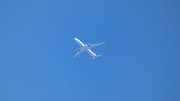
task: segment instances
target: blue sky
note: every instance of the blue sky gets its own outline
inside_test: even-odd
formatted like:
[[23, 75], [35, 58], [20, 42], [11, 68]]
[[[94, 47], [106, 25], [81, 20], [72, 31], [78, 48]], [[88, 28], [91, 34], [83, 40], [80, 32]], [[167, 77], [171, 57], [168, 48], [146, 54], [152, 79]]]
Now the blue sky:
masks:
[[[0, 101], [180, 101], [180, 47], [180, 19], [179, 6], [180, 2], [177, 0], [153, 0], [149, 1], [133, 0], [53, 0], [33, 0], [29, 1], [19, 0], [1, 0], [0, 3], [0, 87]], [[72, 57], [76, 53], [75, 49], [79, 47], [72, 39], [76, 37], [86, 44], [91, 43], [106, 42], [104, 45], [91, 49], [98, 54], [103, 56], [92, 61], [92, 57], [85, 52], [75, 58]]]

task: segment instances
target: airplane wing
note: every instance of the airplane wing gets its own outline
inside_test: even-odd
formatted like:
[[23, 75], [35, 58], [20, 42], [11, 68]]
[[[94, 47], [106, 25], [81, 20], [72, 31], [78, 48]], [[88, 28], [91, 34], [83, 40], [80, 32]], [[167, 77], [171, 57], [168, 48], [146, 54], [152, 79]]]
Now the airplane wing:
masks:
[[102, 42], [102, 43], [91, 44], [87, 44], [88, 47], [93, 48], [91, 47], [96, 47], [105, 43], [106, 42]]
[[83, 52], [81, 51], [77, 51], [75, 55], [73, 56], [75, 57], [81, 53]]

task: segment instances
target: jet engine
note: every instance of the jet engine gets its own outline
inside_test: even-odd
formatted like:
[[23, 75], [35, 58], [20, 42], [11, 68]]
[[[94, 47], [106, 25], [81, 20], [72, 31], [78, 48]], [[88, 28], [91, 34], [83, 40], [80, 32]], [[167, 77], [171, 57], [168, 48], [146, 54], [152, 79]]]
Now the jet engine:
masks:
[[78, 51], [80, 51], [80, 48], [75, 49]]
[[90, 44], [88, 42], [87, 46], [90, 47]]

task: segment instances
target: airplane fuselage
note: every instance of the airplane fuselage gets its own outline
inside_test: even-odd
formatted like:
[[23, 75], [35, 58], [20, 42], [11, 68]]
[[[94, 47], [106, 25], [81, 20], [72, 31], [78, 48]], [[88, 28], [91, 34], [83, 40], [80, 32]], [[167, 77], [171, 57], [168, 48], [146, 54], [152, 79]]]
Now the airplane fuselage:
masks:
[[77, 44], [81, 46], [85, 46], [78, 38], [74, 38], [74, 40]]
[[91, 51], [89, 46], [84, 44], [85, 43], [82, 43], [79, 39], [75, 38], [74, 39], [74, 40], [77, 44], [81, 46], [78, 50], [79, 51], [84, 51], [88, 52], [91, 56], [95, 57], [97, 55]]
[[91, 44], [85, 44], [78, 39], [79, 38], [74, 38], [74, 41], [81, 47], [76, 50], [78, 51], [74, 56], [74, 57], [81, 53], [82, 52], [86, 51], [86, 52], [94, 58], [91, 59], [94, 59], [101, 56], [102, 55], [96, 55], [91, 49], [92, 47], [96, 47], [96, 46], [104, 44], [104, 41], [103, 43]]

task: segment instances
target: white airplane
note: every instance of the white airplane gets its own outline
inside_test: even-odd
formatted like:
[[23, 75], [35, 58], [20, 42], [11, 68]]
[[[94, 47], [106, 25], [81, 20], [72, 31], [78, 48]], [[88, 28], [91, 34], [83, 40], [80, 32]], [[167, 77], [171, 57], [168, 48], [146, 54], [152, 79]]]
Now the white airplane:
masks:
[[93, 58], [91, 59], [94, 60], [94, 59], [99, 57], [103, 55], [97, 55], [89, 49], [91, 49], [91, 48], [104, 44], [105, 42], [93, 44], [88, 44], [90, 43], [86, 44], [86, 45], [81, 42], [78, 38], [74, 38], [74, 40], [79, 46], [80, 44], [80, 48], [75, 49], [77, 50], [77, 53], [73, 56], [75, 57], [81, 53], [85, 51], [88, 53], [89, 53], [89, 56], [90, 54]]

